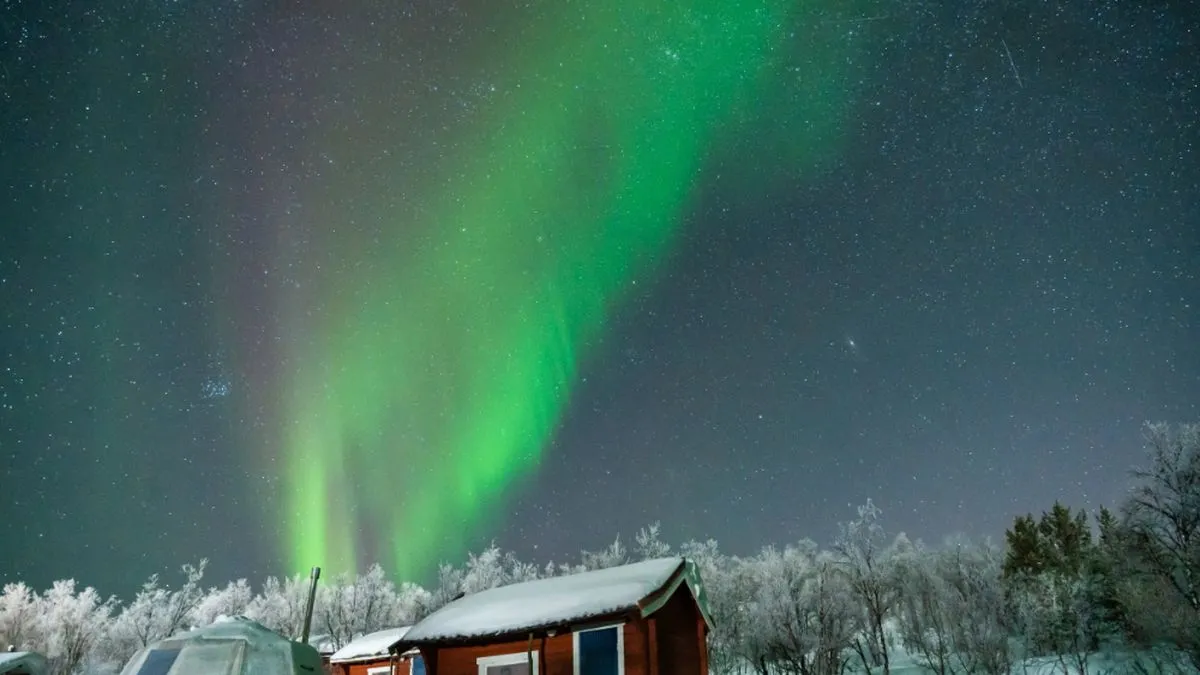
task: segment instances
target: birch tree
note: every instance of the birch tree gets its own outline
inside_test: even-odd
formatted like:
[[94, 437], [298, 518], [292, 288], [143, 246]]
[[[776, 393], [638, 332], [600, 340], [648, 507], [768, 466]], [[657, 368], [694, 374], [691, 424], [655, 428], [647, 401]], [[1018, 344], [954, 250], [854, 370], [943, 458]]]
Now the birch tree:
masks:
[[51, 675], [73, 675], [86, 662], [97, 657], [97, 650], [106, 632], [115, 600], [104, 600], [94, 588], [88, 587], [78, 591], [74, 580], [56, 581], [38, 602], [40, 630], [43, 640], [43, 648], [49, 661]]
[[635, 537], [634, 556], [639, 560], [650, 560], [667, 557], [671, 552], [671, 546], [661, 539], [661, 524], [657, 521], [640, 529]]
[[252, 588], [246, 579], [240, 579], [235, 582], [231, 582], [223, 588], [213, 587], [201, 598], [193, 612], [192, 619], [192, 624], [198, 627], [209, 625], [222, 616], [231, 617], [245, 614], [255, 596]]
[[847, 576], [850, 587], [862, 609], [863, 634], [856, 647], [864, 667], [870, 672], [873, 667], [881, 667], [883, 675], [891, 675], [886, 634], [884, 629], [885, 621], [893, 611], [895, 596], [887, 554], [885, 535], [879, 521], [881, 512], [869, 499], [865, 505], [858, 507], [858, 519], [839, 525], [840, 532], [834, 544], [834, 551]]
[[27, 650], [39, 642], [38, 626], [38, 594], [21, 582], [6, 584], [0, 594], [0, 649]]
[[113, 623], [108, 642], [118, 654], [130, 654], [158, 640], [168, 637], [191, 627], [191, 617], [205, 595], [200, 585], [207, 563], [206, 558], [197, 565], [183, 565], [184, 583], [174, 590], [162, 585], [157, 574], [150, 577], [132, 601], [122, 610]]
[[357, 636], [398, 625], [400, 620], [399, 612], [400, 608], [394, 585], [387, 579], [382, 567], [376, 563], [366, 573], [356, 577], [340, 576], [332, 583], [318, 588], [318, 596], [322, 598], [320, 618], [314, 618], [314, 623], [322, 626], [335, 648], [341, 648]]
[[1159, 595], [1152, 602], [1130, 611], [1130, 619], [1150, 641], [1167, 640], [1189, 655], [1195, 667], [1200, 668], [1200, 425], [1182, 425], [1175, 429], [1164, 423], [1147, 424], [1145, 431], [1148, 465], [1133, 472], [1137, 484], [1124, 505], [1122, 524], [1129, 551], [1135, 559], [1129, 563], [1130, 570], [1143, 576], [1142, 593]]
[[[258, 622], [268, 628], [290, 638], [299, 638], [302, 632], [310, 585], [310, 578], [306, 575], [301, 574], [290, 577], [268, 577], [260, 593], [250, 602], [245, 611], [246, 617]], [[314, 608], [314, 619], [323, 613], [322, 599], [319, 595]]]

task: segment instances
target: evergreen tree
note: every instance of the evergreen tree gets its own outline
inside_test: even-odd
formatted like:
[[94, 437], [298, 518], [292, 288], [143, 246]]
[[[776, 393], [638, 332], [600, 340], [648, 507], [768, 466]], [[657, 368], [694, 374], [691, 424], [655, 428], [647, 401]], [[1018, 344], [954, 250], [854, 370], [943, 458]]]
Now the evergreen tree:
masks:
[[1070, 508], [1056, 501], [1050, 511], [1042, 513], [1040, 520], [1035, 520], [1031, 514], [1016, 517], [1013, 526], [1005, 534], [1007, 544], [1003, 572], [1004, 578], [1009, 579], [1019, 575], [1035, 576], [1047, 572], [1052, 572], [1072, 578], [1078, 577], [1082, 572], [1093, 548], [1093, 542], [1086, 511], [1081, 510], [1073, 514]]
[[1037, 575], [1045, 569], [1041, 534], [1032, 514], [1015, 517], [1012, 528], [1005, 531], [1006, 549], [1002, 572], [1003, 578], [1010, 579], [1020, 575]]
[[1065, 668], [1086, 669], [1087, 656], [1094, 651], [1107, 633], [1107, 616], [1098, 606], [1098, 597], [1103, 591], [1095, 570], [1095, 549], [1086, 511], [1073, 512], [1069, 507], [1057, 502], [1037, 520], [1031, 515], [1017, 517], [1012, 528], [1006, 532], [1007, 547], [1003, 571], [1007, 601], [1013, 616], [1017, 618], [1020, 632], [1029, 655], [1055, 655]]
[[1088, 525], [1086, 512], [1082, 509], [1072, 516], [1070, 508], [1056, 501], [1050, 512], [1044, 513], [1038, 526], [1040, 536], [1041, 554], [1048, 570], [1056, 572], [1070, 578], [1077, 578], [1081, 574], [1086, 560], [1090, 554], [1092, 545], [1091, 531]]
[[1086, 574], [1091, 578], [1092, 602], [1096, 609], [1103, 633], [1099, 638], [1105, 640], [1128, 636], [1129, 628], [1126, 612], [1120, 600], [1120, 590], [1118, 581], [1124, 567], [1128, 567], [1121, 537], [1119, 522], [1113, 513], [1105, 507], [1101, 507], [1096, 517], [1098, 536], [1087, 565]]

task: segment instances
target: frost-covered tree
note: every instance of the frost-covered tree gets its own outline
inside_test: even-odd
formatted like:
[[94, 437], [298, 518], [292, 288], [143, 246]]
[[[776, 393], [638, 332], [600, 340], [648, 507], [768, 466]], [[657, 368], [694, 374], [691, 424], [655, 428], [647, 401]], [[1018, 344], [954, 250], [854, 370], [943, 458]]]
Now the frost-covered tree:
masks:
[[1135, 593], [1128, 589], [1125, 594], [1129, 601], [1129, 619], [1149, 643], [1168, 642], [1190, 655], [1194, 667], [1200, 668], [1200, 425], [1182, 425], [1175, 429], [1164, 423], [1146, 425], [1148, 466], [1133, 471], [1137, 484], [1124, 505], [1122, 527], [1131, 559], [1126, 572], [1142, 577]]
[[599, 551], [583, 551], [581, 555], [582, 561], [578, 571], [588, 571], [604, 569], [623, 565], [629, 562], [628, 551], [622, 543], [618, 535], [613, 543], [606, 548]]
[[[445, 562], [439, 567], [437, 584], [432, 592], [420, 590], [422, 605], [413, 613], [414, 619], [436, 610], [460, 596], [473, 594], [500, 586], [534, 580], [546, 576], [552, 576], [559, 571], [553, 563], [547, 564], [544, 574], [536, 564], [523, 562], [514, 553], [502, 551], [495, 543], [491, 544], [478, 554], [468, 552], [468, 559], [461, 569]], [[562, 573], [575, 570], [569, 568]]]
[[463, 595], [462, 586], [464, 575], [463, 570], [448, 563], [443, 563], [439, 565], [436, 585], [429, 593], [423, 614], [429, 614], [439, 609], [450, 602]]
[[17, 650], [31, 649], [34, 645], [39, 644], [41, 637], [38, 631], [38, 594], [21, 582], [6, 584], [0, 597], [0, 651], [11, 647]]
[[1093, 603], [1089, 579], [1083, 575], [1073, 577], [1057, 573], [1044, 573], [1024, 579], [1010, 598], [1015, 631], [1024, 644], [1026, 656], [1042, 656], [1053, 660], [1058, 670], [1065, 675], [1090, 673], [1088, 665], [1099, 645], [1094, 641], [1098, 631], [1098, 607]]
[[[244, 613], [248, 617], [281, 634], [293, 638], [298, 638], [302, 633], [311, 579], [305, 575], [296, 575], [291, 577], [269, 577], [264, 584], [262, 591], [249, 603]], [[319, 616], [323, 610], [320, 605], [322, 597], [318, 596], [313, 616]]]
[[948, 582], [941, 575], [936, 554], [919, 543], [910, 542], [908, 546], [901, 546], [897, 548], [893, 571], [898, 593], [896, 615], [900, 639], [905, 649], [911, 653], [919, 663], [937, 675], [953, 675], [960, 672], [953, 638], [954, 624], [959, 618], [955, 615], [953, 592]]
[[789, 672], [808, 673], [815, 665], [809, 661], [827, 649], [822, 649], [819, 626], [812, 597], [813, 557], [817, 548], [809, 542], [802, 542], [800, 547], [789, 546], [781, 551], [773, 547], [765, 548], [753, 562], [755, 592], [751, 607], [751, 625], [756, 626], [758, 633], [745, 636], [744, 653], [760, 673], [770, 673], [773, 667]]
[[94, 656], [107, 628], [115, 600], [103, 600], [93, 587], [77, 590], [75, 580], [56, 581], [38, 602], [40, 631], [43, 638], [43, 649], [50, 662], [51, 675], [71, 675], [77, 672], [84, 663]]
[[865, 505], [858, 507], [858, 519], [839, 525], [840, 531], [833, 548], [839, 563], [845, 572], [852, 591], [857, 599], [861, 612], [861, 637], [857, 639], [855, 647], [865, 668], [870, 672], [872, 668], [879, 667], [885, 675], [890, 674], [890, 663], [884, 622], [891, 616], [896, 597], [890, 565], [888, 546], [880, 520], [881, 512], [869, 499]]
[[400, 606], [393, 583], [387, 578], [381, 566], [375, 564], [366, 573], [355, 577], [344, 575], [336, 578], [332, 583], [319, 587], [318, 595], [321, 599], [321, 614], [314, 618], [314, 624], [321, 625], [336, 649], [350, 642], [355, 636], [399, 625], [401, 618], [399, 614]]
[[469, 553], [460, 587], [461, 591], [468, 595], [500, 586], [508, 583], [506, 571], [504, 553], [493, 543], [479, 554]]
[[182, 569], [186, 581], [177, 589], [173, 590], [161, 585], [157, 574], [151, 576], [135, 597], [114, 620], [107, 643], [115, 653], [128, 655], [151, 643], [190, 628], [193, 615], [205, 594], [200, 584], [208, 562], [205, 558], [197, 565], [186, 564]]
[[400, 625], [411, 625], [422, 619], [428, 614], [431, 600], [431, 593], [420, 585], [410, 582], [404, 582], [397, 588], [397, 613]]
[[535, 580], [541, 578], [538, 566], [533, 563], [521, 562], [514, 553], [510, 551], [505, 553], [504, 560], [504, 566], [508, 583], [518, 583]]
[[947, 614], [951, 621], [949, 634], [953, 650], [965, 673], [988, 675], [1006, 675], [1012, 667], [1013, 657], [1009, 645], [1012, 624], [1005, 598], [1001, 575], [1003, 552], [985, 541], [978, 543], [959, 538], [950, 538], [939, 550], [932, 552], [933, 572], [943, 584]]
[[715, 627], [708, 637], [710, 670], [720, 675], [740, 675], [744, 673], [765, 673], [769, 664], [755, 602], [758, 597], [758, 586], [752, 559], [748, 560], [730, 557], [720, 566], [701, 573], [708, 593], [709, 608]]
[[201, 599], [193, 612], [191, 620], [192, 624], [197, 627], [209, 625], [222, 616], [236, 616], [245, 614], [254, 598], [254, 592], [247, 579], [240, 579], [235, 582], [231, 582], [223, 588], [215, 587], [211, 589]]
[[661, 527], [659, 522], [655, 521], [649, 525], [640, 529], [635, 537], [634, 557], [640, 560], [650, 560], [667, 557], [671, 554], [671, 546], [661, 539]]
[[755, 662], [755, 669], [764, 675], [771, 672], [794, 673], [798, 675], [838, 675], [845, 669], [845, 656], [853, 641], [856, 625], [857, 607], [849, 579], [835, 555], [821, 550], [810, 540], [780, 550], [769, 546], [753, 562], [757, 589], [749, 612], [757, 633], [747, 636], [746, 655]]

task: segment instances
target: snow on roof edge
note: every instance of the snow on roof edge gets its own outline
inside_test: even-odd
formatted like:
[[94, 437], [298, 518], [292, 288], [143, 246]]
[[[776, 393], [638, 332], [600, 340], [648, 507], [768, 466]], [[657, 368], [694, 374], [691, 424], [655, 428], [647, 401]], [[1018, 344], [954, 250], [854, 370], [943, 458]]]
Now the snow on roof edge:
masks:
[[388, 656], [390, 652], [390, 648], [404, 637], [412, 626], [402, 626], [377, 631], [357, 637], [333, 653], [330, 657], [330, 663], [349, 663], [367, 660], [372, 660]]
[[708, 604], [707, 593], [700, 575], [698, 565], [692, 560], [684, 558], [683, 572], [672, 576], [673, 580], [660, 588], [661, 594], [651, 602], [645, 604], [639, 603], [642, 618], [646, 618], [661, 609], [677, 591], [680, 585], [686, 585], [693, 600], [699, 612], [709, 631], [715, 630], [715, 625], [711, 616]]
[[410, 633], [391, 646], [393, 651], [422, 644], [470, 642], [530, 631], [536, 631], [631, 612], [645, 616], [658, 610], [662, 603], [653, 601], [643, 606], [646, 601], [664, 591], [669, 591], [663, 598], [673, 595], [679, 583], [687, 583], [693, 596], [701, 606], [701, 613], [711, 628], [711, 621], [700, 599], [704, 591], [696, 586], [694, 563], [681, 556], [673, 556], [586, 572], [535, 580], [489, 589], [452, 602], [415, 625]]

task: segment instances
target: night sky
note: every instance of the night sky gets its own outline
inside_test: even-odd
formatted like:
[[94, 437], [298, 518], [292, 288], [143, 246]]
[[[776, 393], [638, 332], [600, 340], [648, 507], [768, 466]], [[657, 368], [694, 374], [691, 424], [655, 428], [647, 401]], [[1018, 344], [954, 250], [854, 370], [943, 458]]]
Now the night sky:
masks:
[[738, 555], [808, 536], [824, 542], [871, 497], [889, 529], [934, 542], [953, 532], [998, 537], [1014, 516], [1061, 501], [1089, 509], [1119, 501], [1141, 452], [1142, 421], [1200, 422], [1200, 24], [1186, 3], [703, 0], [664, 3], [481, 0], [314, 3], [247, 0], [85, 3], [0, 0], [0, 583], [70, 578], [124, 595], [149, 575], [209, 556], [213, 581], [383, 562], [396, 576], [426, 581], [438, 560], [458, 561], [490, 540], [536, 562], [563, 561], [659, 519], [669, 540], [712, 537]]

